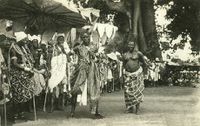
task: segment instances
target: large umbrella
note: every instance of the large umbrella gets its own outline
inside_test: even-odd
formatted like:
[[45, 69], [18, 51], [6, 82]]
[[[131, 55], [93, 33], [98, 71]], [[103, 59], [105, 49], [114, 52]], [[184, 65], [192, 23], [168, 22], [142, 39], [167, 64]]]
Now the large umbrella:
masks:
[[32, 34], [41, 34], [47, 30], [52, 30], [56, 31], [68, 28], [75, 27], [75, 28], [85, 26], [83, 25], [87, 24], [86, 20], [78, 13], [70, 10], [61, 4], [55, 2], [54, 4], [47, 6], [42, 6], [35, 2], [27, 3], [23, 0], [0, 0], [0, 19], [7, 19], [22, 24], [26, 27], [26, 32]]

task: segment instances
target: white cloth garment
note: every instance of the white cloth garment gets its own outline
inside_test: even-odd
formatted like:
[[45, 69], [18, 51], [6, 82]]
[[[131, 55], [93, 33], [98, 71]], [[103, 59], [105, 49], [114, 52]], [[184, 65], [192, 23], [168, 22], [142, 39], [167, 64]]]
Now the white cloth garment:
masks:
[[71, 42], [71, 43], [75, 43], [74, 42], [76, 38], [76, 28], [72, 28], [70, 32]]
[[101, 38], [101, 44], [104, 45], [105, 45], [108, 40], [108, 38], [105, 32], [104, 32], [103, 36]]
[[66, 69], [67, 59], [65, 54], [61, 54], [57, 56], [54, 56], [51, 61], [51, 76], [49, 80], [49, 87], [51, 90], [52, 92], [53, 90], [53, 88], [57, 86], [66, 76]]
[[114, 26], [109, 24], [107, 24], [105, 28], [105, 31], [108, 38], [111, 38], [113, 34]]
[[[1, 68], [1, 63], [5, 62], [4, 61], [4, 58], [0, 47], [0, 66]], [[2, 72], [0, 67], [0, 69], [0, 75]]]
[[107, 80], [108, 79], [109, 80], [113, 79], [113, 77], [112, 72], [110, 68], [108, 68]]
[[89, 18], [89, 19], [91, 23], [92, 19], [91, 14], [95, 15], [93, 16], [99, 17], [100, 15], [100, 10], [92, 8], [80, 8], [78, 9], [83, 17], [85, 17]]
[[113, 33], [111, 38], [112, 40], [115, 36], [117, 31], [118, 31], [118, 27], [114, 26], [113, 27]]
[[79, 94], [77, 97], [77, 102], [79, 102], [79, 105], [82, 106], [82, 105], [85, 106], [87, 105], [87, 79], [84, 85], [84, 86], [81, 87], [82, 94]]
[[68, 53], [70, 52], [70, 49], [68, 43], [65, 41], [63, 44], [65, 52]]
[[34, 95], [39, 95], [42, 91], [44, 88], [46, 83], [44, 78], [42, 74], [36, 73], [34, 73], [33, 80], [35, 82], [35, 86]]
[[123, 63], [124, 62], [119, 61], [120, 68], [119, 69], [119, 77], [122, 77]]
[[105, 30], [105, 29], [107, 25], [103, 24], [97, 23], [97, 28], [100, 38], [102, 38], [104, 34]]
[[0, 49], [0, 61], [1, 63], [4, 62], [4, 59], [1, 48]]

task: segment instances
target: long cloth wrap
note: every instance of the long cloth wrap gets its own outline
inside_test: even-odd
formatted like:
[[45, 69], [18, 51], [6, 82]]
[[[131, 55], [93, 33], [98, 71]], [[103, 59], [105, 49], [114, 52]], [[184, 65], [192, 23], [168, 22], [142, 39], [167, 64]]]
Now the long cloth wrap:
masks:
[[125, 100], [126, 108], [128, 109], [139, 103], [143, 101], [144, 94], [143, 96], [144, 85], [143, 70], [141, 66], [137, 71], [132, 73], [125, 71], [124, 75], [125, 83], [124, 90], [125, 96]]
[[87, 105], [87, 100], [89, 100], [90, 104], [91, 110], [94, 110], [96, 107], [96, 103], [98, 102], [100, 95], [100, 82], [99, 71], [96, 63], [92, 62], [90, 62], [90, 64], [85, 61], [80, 61], [75, 68], [75, 69], [72, 75], [71, 79], [72, 87], [72, 91], [74, 94], [81, 94], [81, 96], [79, 95], [78, 100], [81, 105]]
[[66, 76], [66, 69], [67, 59], [65, 54], [60, 54], [60, 55], [52, 57], [51, 64], [51, 76], [49, 80], [48, 85], [51, 91], [53, 91], [53, 88], [57, 86]]
[[[12, 98], [13, 102], [18, 103], [26, 102], [30, 100], [33, 96], [34, 94], [35, 84], [32, 78], [33, 77], [32, 73], [28, 72], [25, 71], [14, 66], [13, 63], [11, 66], [11, 60], [15, 59], [19, 59], [15, 56], [14, 55], [11, 59], [10, 54], [8, 60], [8, 65], [10, 77], [11, 90], [12, 94]], [[9, 51], [9, 55], [11, 49], [14, 49], [19, 56], [21, 56], [23, 64], [24, 62], [29, 60], [25, 57], [25, 55], [19, 46], [13, 43], [10, 48]]]

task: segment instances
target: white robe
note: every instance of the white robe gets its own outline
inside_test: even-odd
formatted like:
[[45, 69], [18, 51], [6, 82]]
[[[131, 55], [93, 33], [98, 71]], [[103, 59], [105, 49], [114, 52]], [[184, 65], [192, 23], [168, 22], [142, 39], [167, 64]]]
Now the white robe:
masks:
[[57, 86], [66, 76], [66, 71], [67, 59], [65, 54], [61, 54], [57, 56], [54, 56], [51, 61], [51, 76], [49, 80], [49, 84], [48, 84], [50, 89], [51, 89], [52, 92], [53, 90], [53, 88]]

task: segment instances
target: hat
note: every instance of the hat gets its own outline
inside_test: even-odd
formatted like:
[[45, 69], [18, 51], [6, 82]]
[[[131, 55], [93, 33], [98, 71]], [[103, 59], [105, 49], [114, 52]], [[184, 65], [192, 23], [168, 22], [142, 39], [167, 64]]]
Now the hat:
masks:
[[156, 58], [155, 61], [159, 61], [159, 58]]
[[20, 32], [15, 32], [14, 34], [16, 38], [17, 42], [19, 42], [19, 41], [24, 39], [27, 38], [27, 34], [22, 31]]
[[61, 37], [59, 36], [65, 37], [65, 34], [63, 33], [59, 33], [58, 32], [57, 37]]
[[112, 52], [112, 53], [106, 55], [111, 59], [117, 61], [118, 59], [116, 54]]
[[32, 35], [28, 34], [28, 39], [32, 41], [36, 39], [36, 40], [41, 41], [41, 36], [40, 35], [36, 36], [37, 35], [30, 36]]

